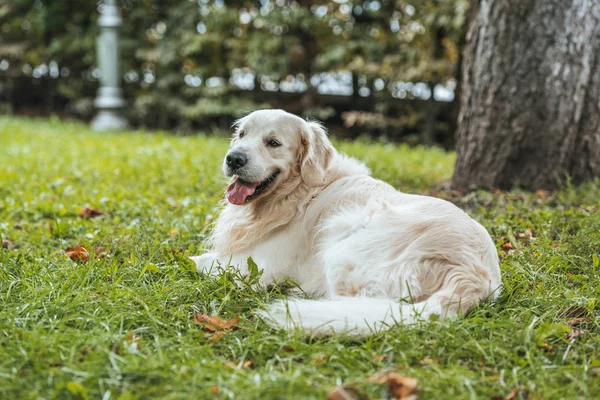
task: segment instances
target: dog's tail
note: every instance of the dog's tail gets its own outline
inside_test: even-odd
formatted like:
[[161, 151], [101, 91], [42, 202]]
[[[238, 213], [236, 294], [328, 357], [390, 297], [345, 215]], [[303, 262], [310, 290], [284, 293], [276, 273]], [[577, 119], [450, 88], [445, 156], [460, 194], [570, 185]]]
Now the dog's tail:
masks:
[[425, 301], [417, 303], [400, 303], [392, 299], [386, 299], [366, 297], [337, 297], [332, 299], [310, 300], [292, 298], [269, 305], [266, 310], [259, 313], [272, 326], [301, 332], [318, 336], [330, 334], [339, 334], [355, 336], [365, 336], [385, 330], [398, 323], [405, 325], [409, 325], [421, 320], [426, 320], [432, 315], [448, 316], [458, 312], [452, 308], [442, 309], [443, 294], [438, 292], [430, 297]]

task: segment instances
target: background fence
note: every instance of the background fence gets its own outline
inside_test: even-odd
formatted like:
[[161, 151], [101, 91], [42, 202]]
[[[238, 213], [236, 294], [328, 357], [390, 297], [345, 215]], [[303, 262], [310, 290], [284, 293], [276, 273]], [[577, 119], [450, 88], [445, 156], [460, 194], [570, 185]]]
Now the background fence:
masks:
[[[123, 21], [121, 55], [124, 90], [127, 103], [126, 116], [134, 126], [185, 131], [228, 128], [232, 120], [255, 108], [275, 107], [326, 121], [334, 134], [350, 137], [361, 135], [385, 136], [391, 140], [408, 140], [451, 145], [456, 115], [456, 92], [460, 49], [468, 8], [468, 0], [282, 1], [120, 0]], [[79, 0], [12, 0], [0, 6], [0, 111], [33, 115], [55, 114], [90, 119], [94, 112], [93, 101], [98, 85], [99, 72], [95, 66], [95, 43], [99, 2]]]

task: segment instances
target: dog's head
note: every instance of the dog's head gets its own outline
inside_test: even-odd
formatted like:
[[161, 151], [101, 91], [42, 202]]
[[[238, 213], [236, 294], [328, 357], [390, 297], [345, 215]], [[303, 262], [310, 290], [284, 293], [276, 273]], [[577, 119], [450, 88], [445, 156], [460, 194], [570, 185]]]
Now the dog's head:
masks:
[[319, 186], [324, 183], [330, 161], [335, 151], [321, 125], [315, 122], [308, 122], [296, 116], [281, 110], [262, 110], [253, 112], [235, 123], [236, 129], [228, 152], [223, 163], [223, 172], [233, 180], [227, 191], [227, 198], [230, 203], [237, 205], [244, 205], [261, 198], [266, 198], [278, 192], [278, 189], [285, 187], [289, 188], [290, 182], [303, 183], [310, 187]]

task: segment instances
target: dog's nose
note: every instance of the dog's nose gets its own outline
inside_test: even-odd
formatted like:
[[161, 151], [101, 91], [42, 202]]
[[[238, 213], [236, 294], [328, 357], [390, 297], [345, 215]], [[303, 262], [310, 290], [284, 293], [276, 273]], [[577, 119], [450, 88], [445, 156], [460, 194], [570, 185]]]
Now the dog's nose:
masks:
[[226, 157], [226, 162], [229, 167], [233, 169], [237, 169], [242, 167], [246, 165], [248, 161], [248, 157], [243, 153], [239, 152], [235, 152], [228, 154]]

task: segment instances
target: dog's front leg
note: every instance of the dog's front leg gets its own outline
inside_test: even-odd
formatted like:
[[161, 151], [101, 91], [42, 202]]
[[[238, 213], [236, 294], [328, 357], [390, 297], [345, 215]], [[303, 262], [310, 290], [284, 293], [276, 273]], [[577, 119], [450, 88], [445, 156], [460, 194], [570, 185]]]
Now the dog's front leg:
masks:
[[197, 272], [201, 274], [208, 274], [212, 276], [218, 275], [221, 270], [230, 266], [236, 269], [244, 276], [248, 273], [247, 257], [241, 256], [220, 257], [214, 252], [209, 252], [198, 256], [190, 257], [196, 264]]
[[[201, 274], [207, 274], [211, 276], [216, 276], [224, 270], [229, 267], [233, 268], [240, 273], [242, 280], [236, 281], [240, 286], [244, 286], [243, 280], [244, 280], [249, 276], [248, 259], [252, 256], [242, 255], [236, 255], [228, 257], [219, 257], [215, 252], [209, 252], [200, 256], [190, 257], [196, 264], [197, 272]], [[259, 269], [262, 270], [262, 274], [258, 282], [256, 287], [266, 287], [277, 282], [276, 276], [270, 268], [264, 269], [261, 268], [262, 265], [258, 265]]]

